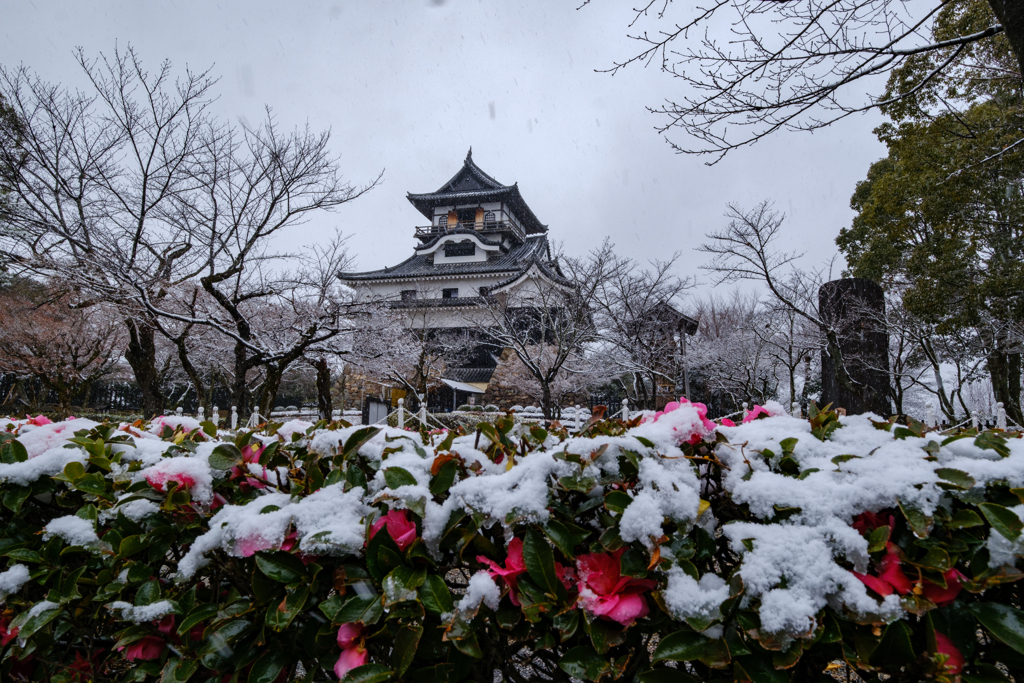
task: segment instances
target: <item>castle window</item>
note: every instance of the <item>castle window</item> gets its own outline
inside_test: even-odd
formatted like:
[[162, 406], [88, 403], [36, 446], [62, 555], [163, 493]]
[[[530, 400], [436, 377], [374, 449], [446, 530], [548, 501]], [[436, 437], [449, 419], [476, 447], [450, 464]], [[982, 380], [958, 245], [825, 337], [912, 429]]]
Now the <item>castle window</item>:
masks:
[[485, 224], [491, 224], [495, 223], [496, 219], [495, 212], [491, 211], [486, 211], [483, 219]]
[[444, 246], [444, 254], [446, 257], [465, 256], [475, 256], [475, 245], [472, 241], [466, 240], [467, 241], [453, 242], [446, 242]]
[[400, 292], [401, 300], [405, 301], [414, 300], [416, 299], [416, 292], [415, 288], [410, 290], [403, 290]]
[[447, 299], [458, 298], [458, 288], [444, 288], [442, 291], [442, 298]]
[[448, 215], [440, 215], [437, 222], [439, 227], [447, 227], [448, 221]]

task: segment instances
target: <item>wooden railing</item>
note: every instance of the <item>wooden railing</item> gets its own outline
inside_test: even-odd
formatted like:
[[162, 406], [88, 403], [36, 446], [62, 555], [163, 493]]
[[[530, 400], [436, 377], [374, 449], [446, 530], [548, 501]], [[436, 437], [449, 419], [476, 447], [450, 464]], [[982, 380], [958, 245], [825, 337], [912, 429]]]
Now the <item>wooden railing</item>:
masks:
[[521, 227], [514, 223], [506, 221], [494, 221], [478, 223], [466, 221], [452, 226], [416, 226], [415, 231], [415, 237], [432, 237], [445, 234], [455, 229], [471, 230], [482, 233], [512, 232], [522, 239], [526, 237]]

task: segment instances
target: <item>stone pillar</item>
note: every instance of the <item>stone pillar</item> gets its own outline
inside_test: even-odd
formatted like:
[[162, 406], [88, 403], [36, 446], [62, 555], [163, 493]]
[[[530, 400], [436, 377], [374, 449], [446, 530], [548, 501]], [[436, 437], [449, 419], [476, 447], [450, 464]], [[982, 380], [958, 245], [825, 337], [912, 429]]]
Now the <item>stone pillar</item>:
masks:
[[826, 346], [822, 351], [822, 394], [820, 405], [832, 404], [833, 408], [844, 408], [850, 414], [872, 412], [884, 417], [890, 415], [888, 359], [888, 335], [885, 323], [885, 303], [883, 290], [875, 281], [859, 278], [846, 278], [825, 283], [819, 290], [819, 314], [824, 322], [836, 330], [846, 372], [854, 384], [853, 389], [841, 382], [836, 362], [829, 354]]

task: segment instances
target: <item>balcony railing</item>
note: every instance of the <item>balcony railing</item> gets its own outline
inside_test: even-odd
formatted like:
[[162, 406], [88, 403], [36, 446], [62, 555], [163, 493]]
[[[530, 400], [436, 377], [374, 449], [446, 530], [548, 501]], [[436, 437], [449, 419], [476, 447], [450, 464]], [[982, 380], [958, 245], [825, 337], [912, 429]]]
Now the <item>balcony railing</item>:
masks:
[[466, 220], [455, 225], [441, 226], [416, 226], [415, 231], [416, 238], [431, 238], [448, 233], [456, 229], [463, 229], [483, 233], [512, 232], [521, 239], [526, 238], [523, 229], [514, 223], [506, 221], [493, 221], [477, 223]]

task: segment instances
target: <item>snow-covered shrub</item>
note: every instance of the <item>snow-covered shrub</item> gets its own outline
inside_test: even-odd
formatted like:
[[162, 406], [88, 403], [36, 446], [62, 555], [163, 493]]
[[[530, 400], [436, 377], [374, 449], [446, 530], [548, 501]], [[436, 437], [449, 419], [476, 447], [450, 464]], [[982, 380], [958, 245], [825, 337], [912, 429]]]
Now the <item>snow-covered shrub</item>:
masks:
[[496, 405], [492, 404], [488, 404], [483, 407], [484, 412], [493, 413], [500, 412], [500, 408]]
[[1023, 551], [1024, 441], [999, 432], [943, 434], [861, 417], [813, 411], [810, 420], [797, 420], [770, 406], [739, 426], [719, 426], [696, 404], [672, 402], [663, 411], [631, 421], [597, 420], [576, 437], [503, 418], [466, 433], [417, 434], [392, 428], [293, 423], [231, 434], [170, 419], [116, 426], [80, 420], [57, 423], [12, 421], [0, 440], [0, 602], [0, 680], [317, 681], [483, 681], [500, 680], [743, 681], [818, 681], [845, 663], [864, 680], [998, 681], [1024, 669], [1024, 622], [1019, 589]]
[[467, 404], [462, 404], [457, 407], [456, 411], [459, 412], [467, 412], [471, 410], [471, 406]]

